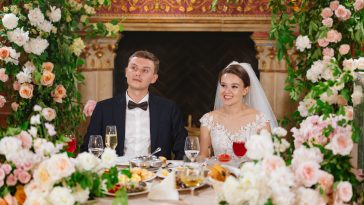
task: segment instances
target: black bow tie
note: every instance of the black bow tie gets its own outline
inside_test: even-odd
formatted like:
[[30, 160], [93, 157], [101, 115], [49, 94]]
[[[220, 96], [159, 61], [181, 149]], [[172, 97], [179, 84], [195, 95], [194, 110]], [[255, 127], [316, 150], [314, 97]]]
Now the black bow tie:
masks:
[[147, 110], [148, 107], [148, 103], [149, 102], [145, 101], [141, 103], [136, 103], [132, 101], [129, 100], [128, 103], [128, 109], [140, 108], [144, 110], [144, 111]]

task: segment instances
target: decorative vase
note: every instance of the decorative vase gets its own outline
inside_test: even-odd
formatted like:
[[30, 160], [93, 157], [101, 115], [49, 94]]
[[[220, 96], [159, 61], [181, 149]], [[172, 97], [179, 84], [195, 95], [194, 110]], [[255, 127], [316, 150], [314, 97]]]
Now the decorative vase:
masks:
[[[360, 132], [360, 140], [358, 144], [358, 162], [357, 160], [358, 169], [364, 169], [364, 95], [362, 95], [359, 104], [354, 105], [354, 125], [355, 125], [359, 128]], [[361, 93], [363, 93], [364, 89], [364, 72], [357, 72], [357, 77], [354, 83], [355, 88], [360, 90], [361, 88]]]

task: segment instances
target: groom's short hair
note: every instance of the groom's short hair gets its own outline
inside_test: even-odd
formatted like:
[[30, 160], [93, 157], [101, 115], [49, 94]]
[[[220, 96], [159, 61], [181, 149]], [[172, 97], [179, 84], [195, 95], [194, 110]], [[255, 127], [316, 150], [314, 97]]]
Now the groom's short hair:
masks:
[[140, 50], [135, 52], [129, 57], [128, 63], [130, 62], [131, 58], [136, 57], [147, 59], [152, 61], [153, 62], [155, 67], [154, 68], [154, 73], [157, 74], [159, 69], [159, 64], [160, 62], [158, 58], [152, 53], [148, 51], [144, 50]]

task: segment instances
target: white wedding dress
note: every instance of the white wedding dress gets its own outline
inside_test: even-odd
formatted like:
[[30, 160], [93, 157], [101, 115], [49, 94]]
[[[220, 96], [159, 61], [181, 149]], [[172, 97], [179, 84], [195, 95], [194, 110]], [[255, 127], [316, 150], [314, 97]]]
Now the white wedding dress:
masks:
[[221, 154], [226, 153], [230, 155], [230, 156], [234, 156], [233, 149], [232, 150], [233, 143], [232, 143], [234, 139], [237, 139], [245, 141], [251, 136], [258, 133], [262, 129], [265, 127], [267, 122], [270, 122], [266, 118], [263, 113], [257, 113], [255, 117], [255, 121], [250, 122], [241, 126], [239, 130], [233, 132], [226, 129], [225, 126], [215, 121], [213, 117], [210, 113], [206, 113], [200, 120], [202, 126], [206, 127], [209, 130], [210, 134], [212, 147], [214, 152], [214, 156], [217, 156]]

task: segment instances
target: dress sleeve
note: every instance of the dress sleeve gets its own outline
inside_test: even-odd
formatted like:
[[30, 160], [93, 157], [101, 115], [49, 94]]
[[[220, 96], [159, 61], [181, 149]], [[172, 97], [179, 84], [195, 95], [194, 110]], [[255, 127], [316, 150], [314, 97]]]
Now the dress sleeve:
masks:
[[213, 125], [213, 116], [208, 113], [207, 113], [203, 115], [200, 119], [201, 126], [207, 127], [209, 131], [210, 129], [211, 131], [211, 129]]

